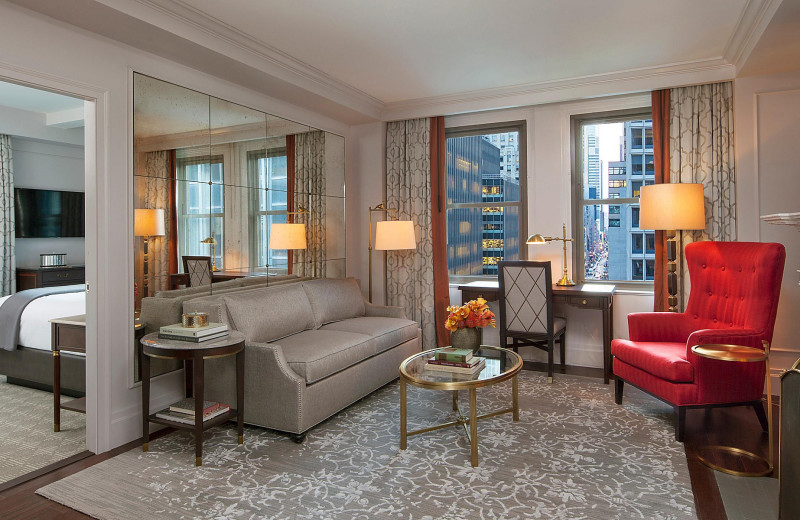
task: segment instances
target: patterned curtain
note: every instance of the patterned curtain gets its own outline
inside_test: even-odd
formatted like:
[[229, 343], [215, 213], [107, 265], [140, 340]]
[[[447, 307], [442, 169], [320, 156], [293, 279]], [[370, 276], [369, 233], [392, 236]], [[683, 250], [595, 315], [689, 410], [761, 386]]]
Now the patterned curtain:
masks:
[[301, 276], [323, 278], [326, 274], [326, 196], [325, 161], [325, 134], [321, 130], [295, 135], [294, 204], [295, 211], [302, 207], [308, 210], [307, 214], [294, 215], [294, 222], [306, 224], [307, 250], [293, 250], [292, 261], [292, 273]]
[[0, 296], [5, 296], [16, 292], [15, 238], [14, 182], [13, 177], [11, 138], [7, 135], [0, 135]]
[[417, 250], [387, 251], [387, 304], [404, 308], [408, 317], [420, 323], [423, 333], [423, 349], [437, 345], [435, 313], [432, 225], [432, 204], [430, 150], [430, 120], [425, 118], [387, 123], [386, 162], [386, 202], [388, 207], [399, 209], [399, 219], [411, 219], [414, 223], [417, 245]]
[[731, 82], [670, 89], [670, 183], [701, 183], [704, 187], [706, 222], [705, 230], [679, 232], [678, 254], [679, 266], [679, 311], [684, 309], [690, 290], [690, 280], [682, 249], [689, 243], [706, 240], [731, 241], [736, 239], [736, 230], [733, 87]]
[[[145, 153], [145, 174], [148, 178], [145, 185], [144, 209], [163, 209], [166, 223], [171, 223], [173, 219], [171, 193], [173, 173], [171, 169], [170, 151], [157, 151]], [[148, 270], [149, 274], [148, 283], [150, 297], [156, 292], [168, 289], [168, 275], [170, 271], [170, 244], [173, 238], [174, 226], [167, 224], [164, 236], [150, 237], [148, 252]]]

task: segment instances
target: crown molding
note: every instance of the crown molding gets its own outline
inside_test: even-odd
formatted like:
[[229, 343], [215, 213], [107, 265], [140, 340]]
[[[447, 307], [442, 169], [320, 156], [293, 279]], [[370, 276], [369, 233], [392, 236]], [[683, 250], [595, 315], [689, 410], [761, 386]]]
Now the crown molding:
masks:
[[123, 13], [170, 32], [223, 55], [267, 73], [369, 116], [377, 117], [384, 106], [382, 101], [305, 63], [210, 16], [178, 0], [95, 0], [98, 2]]
[[532, 83], [508, 87], [481, 90], [388, 103], [382, 114], [382, 119], [386, 121], [406, 118], [439, 115], [453, 115], [466, 112], [512, 108], [528, 105], [534, 105], [583, 99], [609, 95], [627, 94], [662, 88], [733, 79], [736, 71], [735, 67], [722, 58], [709, 59], [577, 77], [561, 80]]
[[749, 0], [742, 12], [734, 31], [726, 45], [723, 55], [724, 59], [735, 66], [737, 71], [741, 69], [764, 32], [783, 0]]

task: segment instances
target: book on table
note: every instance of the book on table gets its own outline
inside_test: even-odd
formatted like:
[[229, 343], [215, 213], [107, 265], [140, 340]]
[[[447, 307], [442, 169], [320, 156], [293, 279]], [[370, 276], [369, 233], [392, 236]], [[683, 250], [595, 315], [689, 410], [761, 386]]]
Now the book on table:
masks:
[[178, 335], [159, 332], [158, 336], [160, 340], [161, 339], [173, 340], [191, 342], [198, 343], [223, 338], [229, 336], [229, 332], [225, 331], [216, 333], [199, 337], [186, 336], [182, 335]]
[[159, 328], [159, 333], [172, 336], [179, 336], [193, 338], [199, 338], [221, 333], [226, 332], [230, 329], [227, 324], [213, 322], [203, 327], [183, 327], [181, 323], [163, 326]]
[[426, 366], [428, 369], [447, 372], [470, 374], [480, 371], [485, 365], [485, 358], [479, 357], [473, 357], [470, 362], [464, 363], [451, 362], [438, 360], [434, 358], [429, 359]]
[[[184, 424], [195, 424], [195, 418], [194, 414], [189, 414], [173, 411], [168, 408], [156, 413], [156, 417]], [[221, 406], [203, 415], [203, 420], [204, 422], [228, 412], [230, 410], [230, 406], [226, 405], [219, 405]]]
[[[190, 397], [177, 402], [169, 406], [169, 410], [175, 412], [187, 414], [193, 416], [195, 413], [195, 400]], [[216, 410], [221, 407], [226, 406], [221, 403], [214, 401], [203, 401], [203, 414], [206, 414]]]
[[473, 357], [473, 353], [471, 349], [461, 349], [450, 347], [435, 350], [435, 359], [438, 360], [465, 363], [470, 361]]

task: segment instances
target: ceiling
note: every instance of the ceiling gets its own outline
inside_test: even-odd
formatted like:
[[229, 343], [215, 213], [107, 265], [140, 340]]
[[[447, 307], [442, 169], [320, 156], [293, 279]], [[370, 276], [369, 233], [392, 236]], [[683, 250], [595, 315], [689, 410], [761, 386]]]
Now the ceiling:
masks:
[[251, 0], [221, 2], [217, 0], [179, 0], [175, 2], [192, 9], [386, 103], [575, 78], [620, 71], [721, 58], [727, 50], [749, 0], [670, 0], [668, 10], [663, 2], [632, 0], [503, 0], [466, 2], [462, 0], [404, 0], [400, 3], [365, 0], [270, 2]]
[[[233, 0], [7, 0], [24, 7], [293, 104], [312, 112], [349, 124], [538, 104], [732, 79], [758, 55], [758, 73], [768, 73], [776, 66], [800, 66], [789, 54], [797, 54], [800, 0], [670, 0], [666, 2], [634, 0], [404, 0], [395, 2], [368, 0], [297, 0], [293, 1]], [[784, 58], [770, 58], [776, 40], [783, 47]]]
[[0, 81], [0, 106], [5, 106], [21, 110], [36, 112], [45, 114], [77, 109], [83, 109], [83, 100], [63, 95], [11, 83]]

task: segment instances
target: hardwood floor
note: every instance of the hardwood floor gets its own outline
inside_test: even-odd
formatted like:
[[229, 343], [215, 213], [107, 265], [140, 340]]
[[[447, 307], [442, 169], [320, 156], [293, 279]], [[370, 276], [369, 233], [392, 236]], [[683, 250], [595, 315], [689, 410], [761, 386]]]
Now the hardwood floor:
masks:
[[[763, 433], [752, 408], [739, 407], [707, 410], [688, 410], [686, 421], [686, 440], [684, 444], [695, 501], [698, 520], [727, 520], [722, 501], [713, 471], [701, 463], [696, 457], [697, 451], [701, 446], [717, 444], [737, 447], [766, 455], [768, 444], [767, 434]], [[100, 455], [93, 455], [19, 485], [13, 488], [0, 492], [0, 510], [5, 520], [39, 520], [54, 519], [75, 520], [92, 518], [35, 494], [39, 488], [89, 467], [140, 445], [141, 441], [135, 441]], [[777, 404], [773, 408], [773, 433], [775, 437], [775, 459], [776, 470], [772, 476], [777, 478]], [[566, 373], [578, 375], [588, 375], [581, 369], [567, 367]], [[170, 428], [154, 434], [151, 438], [155, 438], [171, 433]], [[603, 371], [596, 369], [601, 377]]]

